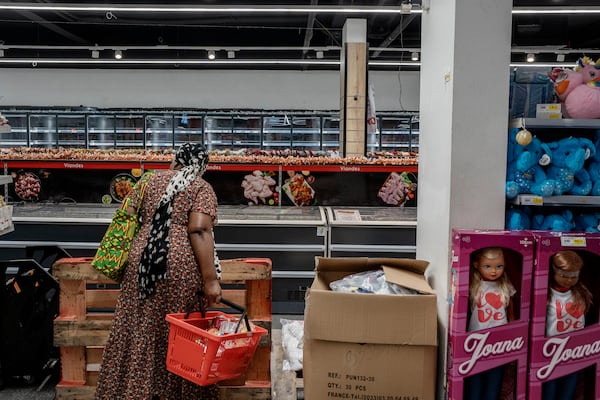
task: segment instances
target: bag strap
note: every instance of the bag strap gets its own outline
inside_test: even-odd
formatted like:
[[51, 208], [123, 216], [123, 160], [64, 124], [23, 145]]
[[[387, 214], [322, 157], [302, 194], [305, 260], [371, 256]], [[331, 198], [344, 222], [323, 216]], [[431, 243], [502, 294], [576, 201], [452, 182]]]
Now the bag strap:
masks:
[[[140, 192], [138, 197], [138, 201], [135, 207], [137, 213], [139, 213], [139, 209], [140, 209], [145, 192], [150, 176], [155, 172], [151, 171], [145, 173], [135, 185], [140, 187]], [[129, 194], [122, 204], [121, 209], [126, 210], [130, 206], [131, 202], [131, 197]]]

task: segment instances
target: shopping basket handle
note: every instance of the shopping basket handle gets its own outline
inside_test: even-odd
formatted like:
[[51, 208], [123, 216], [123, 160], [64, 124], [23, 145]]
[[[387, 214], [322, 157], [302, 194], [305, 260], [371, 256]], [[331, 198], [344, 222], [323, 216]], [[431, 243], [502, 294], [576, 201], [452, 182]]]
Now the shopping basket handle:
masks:
[[[247, 312], [245, 308], [231, 301], [221, 297], [220, 303], [224, 304], [242, 313], [239, 320], [238, 324], [235, 329], [236, 333], [239, 329], [239, 325], [243, 317], [248, 333], [252, 330], [247, 316]], [[204, 295], [204, 292], [200, 289], [197, 294], [201, 303], [201, 299]]]

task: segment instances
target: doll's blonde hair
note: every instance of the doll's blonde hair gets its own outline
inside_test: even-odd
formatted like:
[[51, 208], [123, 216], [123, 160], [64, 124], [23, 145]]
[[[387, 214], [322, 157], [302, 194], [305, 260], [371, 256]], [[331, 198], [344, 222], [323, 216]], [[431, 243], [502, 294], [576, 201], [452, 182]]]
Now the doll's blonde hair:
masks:
[[488, 247], [477, 250], [473, 255], [469, 290], [470, 304], [475, 304], [478, 300], [478, 293], [482, 278], [479, 272], [474, 265], [476, 262], [480, 262], [484, 258], [490, 258], [504, 257], [504, 271], [501, 276], [497, 279], [498, 284], [501, 294], [502, 303], [506, 306], [509, 304], [513, 287], [506, 272], [506, 260], [503, 249], [499, 247]]
[[[577, 269], [578, 271], [582, 270], [584, 263], [582, 259], [577, 252], [570, 250], [556, 252], [551, 258], [551, 268], [556, 268], [560, 270], [567, 268]], [[582, 305], [585, 313], [587, 313], [593, 301], [592, 302], [593, 297], [591, 293], [579, 278], [577, 283], [570, 288], [570, 289], [573, 294], [574, 303], [577, 305]], [[554, 281], [554, 272], [552, 269], [549, 273], [552, 281]], [[548, 291], [548, 302], [550, 299], [551, 292]]]

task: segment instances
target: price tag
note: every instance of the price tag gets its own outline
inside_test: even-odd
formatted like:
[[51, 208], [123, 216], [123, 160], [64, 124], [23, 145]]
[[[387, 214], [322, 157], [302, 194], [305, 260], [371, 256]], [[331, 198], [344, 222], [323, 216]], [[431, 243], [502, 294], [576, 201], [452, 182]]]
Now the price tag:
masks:
[[543, 197], [539, 196], [531, 195], [524, 195], [520, 196], [520, 204], [523, 205], [529, 205], [542, 206], [543, 204]]
[[586, 240], [586, 238], [584, 237], [564, 236], [561, 236], [561, 245], [563, 246], [578, 247], [587, 247]]

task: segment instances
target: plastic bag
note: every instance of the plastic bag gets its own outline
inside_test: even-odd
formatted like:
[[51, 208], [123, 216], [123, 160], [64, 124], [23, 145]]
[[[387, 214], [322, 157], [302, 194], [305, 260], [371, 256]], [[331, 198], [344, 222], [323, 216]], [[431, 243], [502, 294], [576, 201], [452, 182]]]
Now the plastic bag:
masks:
[[282, 334], [281, 332], [283, 353], [282, 368], [285, 371], [300, 371], [303, 367], [303, 347], [304, 325], [304, 320], [290, 320], [281, 318], [280, 321], [282, 325]]
[[349, 293], [361, 293], [384, 294], [417, 294], [417, 292], [415, 291], [385, 280], [385, 275], [383, 270], [373, 270], [349, 275], [341, 279], [330, 283], [330, 288], [334, 291]]

